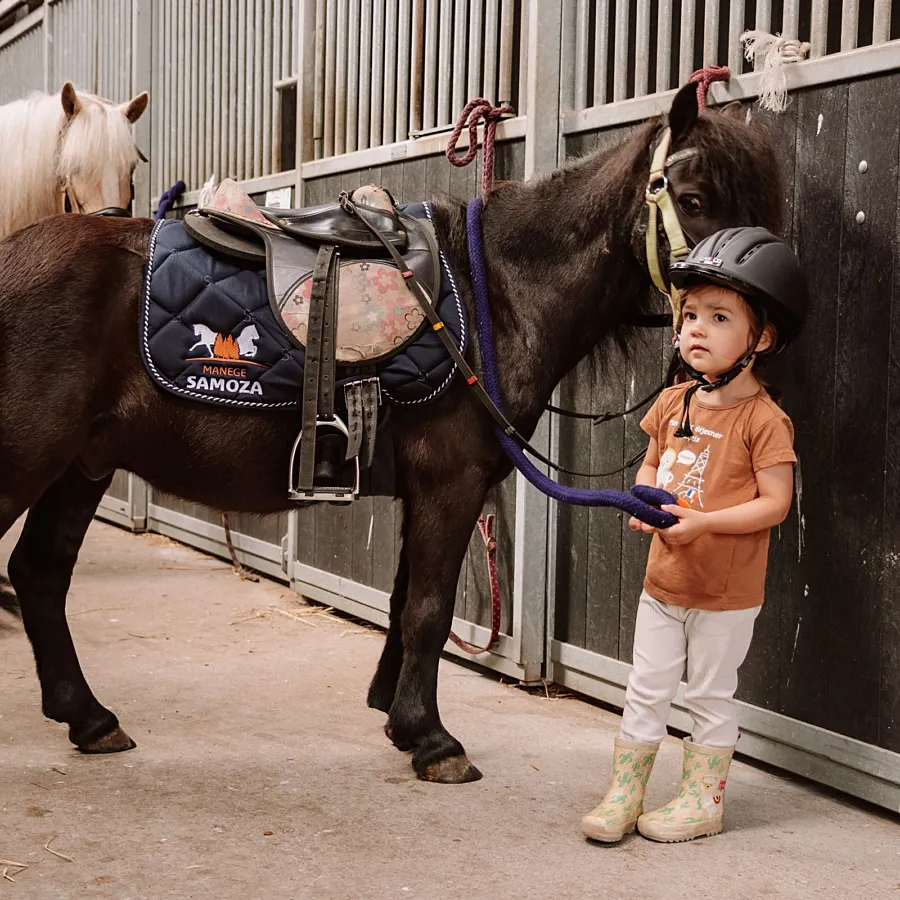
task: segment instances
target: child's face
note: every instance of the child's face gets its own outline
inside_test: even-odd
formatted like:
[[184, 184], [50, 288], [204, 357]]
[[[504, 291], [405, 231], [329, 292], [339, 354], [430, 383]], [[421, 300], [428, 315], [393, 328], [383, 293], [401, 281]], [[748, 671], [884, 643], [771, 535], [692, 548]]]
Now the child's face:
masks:
[[[717, 377], [732, 368], [750, 349], [755, 337], [758, 324], [747, 302], [735, 291], [716, 285], [709, 284], [691, 287], [685, 298], [682, 310], [683, 320], [680, 336], [680, 349], [683, 359], [693, 368], [708, 377]], [[761, 351], [770, 346], [771, 331], [768, 327], [755, 348]]]

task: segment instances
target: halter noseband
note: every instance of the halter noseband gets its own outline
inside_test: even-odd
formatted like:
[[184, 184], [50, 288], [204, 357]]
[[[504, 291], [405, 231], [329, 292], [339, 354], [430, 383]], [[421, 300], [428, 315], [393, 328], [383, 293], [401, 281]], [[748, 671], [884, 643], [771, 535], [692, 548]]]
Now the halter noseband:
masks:
[[[75, 213], [93, 216], [116, 217], [123, 217], [128, 218], [132, 217], [131, 204], [126, 208], [111, 206], [89, 213], [83, 213], [82, 207], [67, 179], [60, 183], [60, 198], [59, 211], [63, 213]], [[134, 197], [134, 185], [132, 181], [131, 187], [132, 201]]]
[[673, 328], [677, 331], [681, 313], [681, 296], [679, 291], [666, 283], [659, 257], [657, 215], [658, 210], [668, 240], [671, 256], [678, 260], [690, 252], [669, 191], [669, 182], [666, 172], [668, 168], [699, 155], [699, 150], [688, 148], [668, 155], [671, 138], [671, 129], [667, 127], [663, 131], [652, 157], [649, 180], [645, 192], [645, 201], [648, 208], [648, 223], [646, 231], [646, 250], [648, 269], [654, 284], [668, 298], [672, 313]]

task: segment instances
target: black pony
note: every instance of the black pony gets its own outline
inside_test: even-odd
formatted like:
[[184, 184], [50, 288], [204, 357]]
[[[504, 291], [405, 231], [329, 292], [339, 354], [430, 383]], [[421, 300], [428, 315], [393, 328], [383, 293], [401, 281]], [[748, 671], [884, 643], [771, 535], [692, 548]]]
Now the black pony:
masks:
[[[45, 716], [70, 725], [70, 740], [84, 752], [113, 752], [134, 746], [114, 715], [95, 698], [81, 670], [65, 617], [66, 596], [81, 542], [115, 469], [131, 470], [161, 490], [222, 509], [266, 514], [289, 508], [284, 475], [297, 428], [296, 413], [247, 411], [196, 404], [157, 389], [146, 373], [139, 354], [137, 320], [151, 221], [59, 216], [43, 220], [0, 243], [0, 473], [0, 535], [28, 509], [27, 523], [9, 561], [9, 573], [35, 654]], [[505, 410], [520, 432], [529, 437], [558, 381], [605, 338], [628, 336], [627, 320], [650, 304], [642, 209], [652, 150], [667, 123], [663, 116], [641, 126], [625, 144], [610, 152], [590, 154], [541, 179], [498, 187], [484, 205], [483, 231], [494, 332]], [[390, 627], [367, 702], [389, 714], [385, 733], [401, 749], [413, 749], [413, 768], [422, 779], [448, 783], [473, 781], [481, 776], [440, 720], [436, 696], [439, 657], [451, 627], [455, 589], [468, 542], [488, 490], [511, 470], [493, 434], [492, 420], [459, 378], [438, 403], [418, 409], [401, 406], [392, 410], [397, 492], [404, 508], [403, 544], [390, 607]], [[683, 229], [693, 241], [729, 225], [756, 224], [779, 230], [781, 195], [776, 159], [765, 134], [728, 112], [699, 114], [694, 84], [677, 94], [668, 117], [674, 151], [692, 147], [697, 153], [670, 169], [671, 188]], [[456, 201], [434, 203], [437, 235], [463, 287], [472, 318], [464, 206]]]

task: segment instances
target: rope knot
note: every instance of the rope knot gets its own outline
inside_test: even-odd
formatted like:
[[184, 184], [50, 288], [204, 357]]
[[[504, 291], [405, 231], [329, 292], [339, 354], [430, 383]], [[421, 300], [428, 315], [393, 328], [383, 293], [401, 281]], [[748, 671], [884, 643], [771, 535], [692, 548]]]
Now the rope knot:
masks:
[[[485, 196], [490, 192], [493, 181], [494, 141], [497, 124], [505, 116], [514, 115], [514, 109], [510, 106], [495, 107], [484, 98], [475, 98], [468, 102], [459, 117], [447, 145], [446, 155], [450, 163], [458, 168], [470, 164], [477, 154], [478, 140], [477, 129], [480, 121], [484, 120], [485, 128], [483, 147], [482, 192]], [[464, 157], [457, 156], [456, 146], [462, 130], [468, 126], [469, 148]]]
[[707, 110], [707, 93], [712, 84], [720, 81], [724, 82], [730, 79], [730, 69], [726, 66], [710, 66], [705, 68], [697, 70], [688, 78], [688, 83], [697, 83], [698, 111], [703, 112]]
[[810, 50], [810, 43], [786, 38], [759, 30], [748, 30], [741, 34], [740, 39], [744, 46], [744, 55], [747, 60], [753, 62], [755, 70], [760, 70], [759, 79], [759, 105], [774, 112], [783, 112], [788, 103], [785, 65], [801, 62]]

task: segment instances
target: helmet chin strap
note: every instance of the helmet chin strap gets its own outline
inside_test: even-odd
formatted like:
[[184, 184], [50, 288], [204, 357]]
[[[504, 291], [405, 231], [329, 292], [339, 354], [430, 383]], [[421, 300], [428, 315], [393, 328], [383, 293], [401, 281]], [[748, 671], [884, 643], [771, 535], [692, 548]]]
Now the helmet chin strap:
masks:
[[701, 390], [708, 393], [721, 388], [729, 384], [747, 368], [756, 356], [756, 348], [768, 322], [766, 310], [760, 310], [761, 327], [756, 338], [743, 356], [730, 368], [718, 376], [715, 381], [709, 381], [704, 373], [700, 372], [688, 364], [681, 354], [680, 349], [680, 336], [676, 339], [675, 348], [675, 353], [679, 360], [684, 371], [695, 383], [685, 393], [682, 418], [674, 436], [680, 438], [689, 438], [693, 436], [690, 420], [690, 403], [696, 393]]

